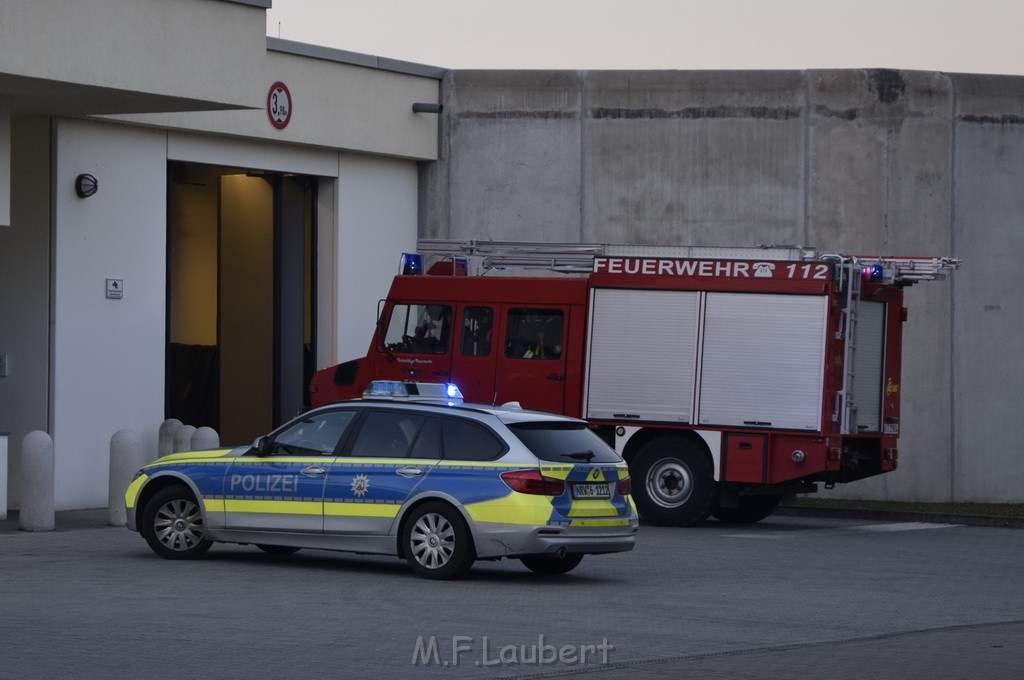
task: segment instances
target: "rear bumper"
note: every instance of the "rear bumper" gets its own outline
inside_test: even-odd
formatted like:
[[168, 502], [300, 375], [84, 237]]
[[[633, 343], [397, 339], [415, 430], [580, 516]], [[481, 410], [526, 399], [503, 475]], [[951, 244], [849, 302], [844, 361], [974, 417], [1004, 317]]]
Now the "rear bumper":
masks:
[[634, 548], [639, 523], [633, 518], [620, 526], [598, 527], [565, 527], [553, 526], [533, 527], [499, 524], [475, 525], [474, 536], [477, 557], [483, 559], [499, 557], [517, 557], [529, 555], [554, 555], [559, 553], [576, 554], [594, 554], [624, 552]]

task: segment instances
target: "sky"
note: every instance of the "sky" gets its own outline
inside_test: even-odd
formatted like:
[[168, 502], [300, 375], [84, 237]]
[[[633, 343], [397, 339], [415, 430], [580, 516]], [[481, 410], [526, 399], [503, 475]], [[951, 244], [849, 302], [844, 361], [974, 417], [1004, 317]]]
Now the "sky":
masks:
[[268, 36], [451, 69], [752, 69], [887, 68], [976, 73], [1024, 74], [1024, 2], [1017, 0], [503, 0], [275, 0], [267, 15]]

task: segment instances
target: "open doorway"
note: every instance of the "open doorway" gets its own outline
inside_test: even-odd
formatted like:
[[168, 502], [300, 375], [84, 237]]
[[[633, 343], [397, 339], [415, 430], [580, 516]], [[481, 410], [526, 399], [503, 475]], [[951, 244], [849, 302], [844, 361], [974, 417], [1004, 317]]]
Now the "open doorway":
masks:
[[245, 444], [308, 407], [308, 382], [312, 374], [315, 352], [314, 278], [316, 179], [312, 177], [172, 161], [169, 166], [168, 213], [168, 275], [166, 379], [166, 414], [189, 425], [214, 427], [225, 445]]

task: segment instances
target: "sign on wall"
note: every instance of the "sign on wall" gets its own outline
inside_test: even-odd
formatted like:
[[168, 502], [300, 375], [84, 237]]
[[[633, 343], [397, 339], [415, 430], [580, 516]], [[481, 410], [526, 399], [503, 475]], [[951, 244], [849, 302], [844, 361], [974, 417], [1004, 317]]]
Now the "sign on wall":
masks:
[[286, 85], [279, 81], [273, 84], [268, 92], [267, 105], [267, 111], [270, 122], [277, 129], [284, 129], [288, 124], [290, 120], [292, 107], [291, 95]]

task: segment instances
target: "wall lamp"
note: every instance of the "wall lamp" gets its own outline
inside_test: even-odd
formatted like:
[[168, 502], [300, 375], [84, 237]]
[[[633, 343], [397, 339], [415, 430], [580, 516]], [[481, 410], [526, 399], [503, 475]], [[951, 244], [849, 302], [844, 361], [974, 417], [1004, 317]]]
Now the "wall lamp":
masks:
[[81, 198], [87, 198], [98, 192], [98, 182], [96, 178], [90, 174], [79, 174], [75, 181], [75, 190], [77, 195]]
[[412, 104], [412, 111], [415, 113], [430, 113], [439, 114], [442, 110], [442, 105], [438, 103], [426, 103], [418, 102]]

